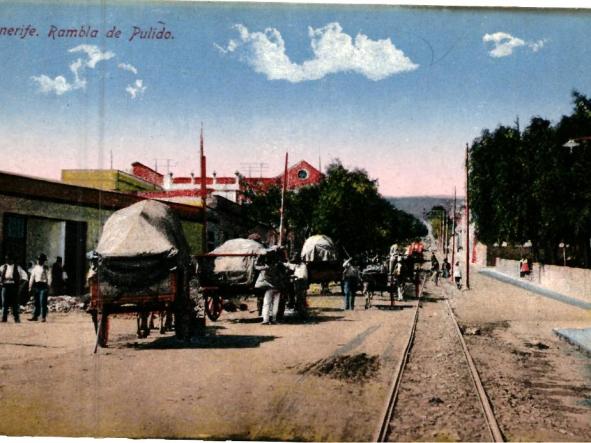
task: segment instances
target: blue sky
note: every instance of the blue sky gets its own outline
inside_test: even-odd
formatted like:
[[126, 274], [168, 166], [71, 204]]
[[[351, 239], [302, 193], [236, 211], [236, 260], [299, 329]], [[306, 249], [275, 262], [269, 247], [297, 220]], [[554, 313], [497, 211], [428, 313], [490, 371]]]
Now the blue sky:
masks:
[[[204, 123], [208, 168], [224, 176], [245, 168], [245, 162], [265, 162], [269, 174], [279, 173], [286, 150], [293, 162], [303, 159], [324, 165], [338, 157], [345, 165], [363, 167], [377, 180], [384, 195], [450, 194], [455, 186], [463, 194], [463, 147], [484, 129], [511, 123], [519, 116], [523, 126], [535, 114], [555, 121], [571, 110], [570, 95], [572, 88], [591, 95], [590, 56], [591, 12], [561, 11], [318, 5], [159, 3], [108, 3], [104, 5], [0, 2], [0, 28], [35, 25], [40, 36], [23, 38], [0, 35], [0, 102], [2, 106], [0, 150], [3, 154], [3, 170], [58, 179], [61, 168], [107, 168], [112, 150], [115, 168], [126, 169], [136, 160], [154, 166], [154, 159], [173, 159], [173, 172], [181, 176], [196, 171], [200, 122]], [[97, 38], [47, 38], [51, 24], [61, 29], [89, 25], [100, 32]], [[175, 39], [128, 41], [133, 27], [162, 29], [162, 21]], [[123, 31], [119, 39], [106, 39], [104, 35], [114, 25]]]

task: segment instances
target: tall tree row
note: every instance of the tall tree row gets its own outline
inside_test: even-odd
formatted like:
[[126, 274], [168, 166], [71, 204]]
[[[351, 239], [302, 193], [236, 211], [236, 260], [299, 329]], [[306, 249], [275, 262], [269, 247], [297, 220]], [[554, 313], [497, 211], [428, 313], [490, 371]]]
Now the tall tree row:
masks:
[[[573, 103], [572, 114], [563, 116], [556, 125], [540, 117], [533, 117], [526, 128], [520, 129], [518, 121], [512, 126], [500, 126], [493, 130], [483, 130], [480, 137], [474, 140], [471, 145], [469, 165], [472, 215], [475, 222], [479, 239], [489, 245], [506, 242], [516, 245], [522, 245], [528, 241], [532, 243], [531, 252], [534, 258], [546, 263], [562, 263], [565, 256], [570, 257], [570, 264], [578, 266], [590, 266], [589, 251], [591, 236], [591, 141], [584, 138], [591, 136], [591, 100], [576, 91], [572, 93]], [[563, 145], [570, 139], [576, 140], [579, 145], [571, 149]], [[568, 245], [564, 255], [559, 244]]]

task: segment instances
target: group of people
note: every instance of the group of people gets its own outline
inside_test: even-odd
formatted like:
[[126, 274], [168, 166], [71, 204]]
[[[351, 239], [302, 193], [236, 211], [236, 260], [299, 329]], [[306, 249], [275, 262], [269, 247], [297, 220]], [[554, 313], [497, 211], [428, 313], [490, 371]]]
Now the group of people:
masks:
[[[293, 299], [287, 302], [300, 313], [305, 312], [306, 302], [306, 292], [308, 288], [308, 273], [306, 265], [296, 257], [292, 258], [292, 262], [285, 262], [281, 254], [285, 252], [280, 248], [274, 247], [268, 249], [266, 253], [260, 256], [255, 267], [260, 272], [255, 284], [255, 288], [264, 290], [262, 309], [262, 325], [276, 324], [280, 300], [282, 293], [289, 293]], [[362, 282], [362, 277], [359, 268], [355, 266], [351, 258], [343, 262], [342, 281], [343, 305], [344, 310], [355, 310], [355, 294]], [[445, 257], [441, 265], [440, 263], [433, 252], [431, 259], [431, 270], [434, 281], [437, 286], [440, 276], [445, 279], [453, 275], [456, 285], [460, 290], [462, 276], [460, 262], [455, 263], [454, 269]], [[395, 278], [402, 279], [403, 262], [397, 254], [396, 259], [390, 260], [388, 272]], [[403, 299], [403, 291], [399, 291], [399, 300]], [[292, 284], [292, 289], [286, 286]], [[399, 286], [403, 289], [403, 284]]]
[[462, 284], [462, 275], [460, 263], [459, 261], [456, 261], [453, 271], [451, 265], [445, 257], [441, 265], [435, 255], [435, 253], [432, 253], [431, 260], [431, 269], [432, 279], [438, 287], [439, 277], [441, 273], [441, 278], [445, 279], [449, 278], [451, 273], [453, 272], [453, 277], [457, 288], [461, 290]]
[[28, 284], [28, 293], [34, 297], [34, 312], [29, 321], [37, 321], [46, 322], [48, 310], [48, 297], [50, 289], [56, 294], [60, 294], [64, 290], [65, 282], [67, 277], [63, 269], [61, 257], [57, 257], [56, 261], [50, 269], [47, 263], [47, 257], [44, 253], [39, 255], [35, 264], [31, 264], [27, 272], [18, 265], [11, 254], [6, 254], [4, 263], [0, 268], [0, 281], [2, 308], [2, 322], [7, 322], [10, 310], [16, 323], [20, 323], [20, 293]]
[[264, 290], [262, 310], [262, 325], [269, 325], [277, 323], [281, 293], [289, 294], [288, 305], [296, 312], [303, 316], [306, 309], [306, 292], [308, 288], [308, 278], [307, 267], [297, 256], [292, 258], [292, 262], [285, 262], [283, 258], [284, 250], [278, 247], [270, 247], [266, 253], [259, 256], [255, 268], [260, 271], [254, 288]]

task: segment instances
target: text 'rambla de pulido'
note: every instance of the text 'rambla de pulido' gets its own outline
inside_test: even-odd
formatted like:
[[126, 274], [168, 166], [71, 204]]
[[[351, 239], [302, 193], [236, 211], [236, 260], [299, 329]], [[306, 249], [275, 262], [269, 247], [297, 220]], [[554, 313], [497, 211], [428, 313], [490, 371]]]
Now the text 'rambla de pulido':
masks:
[[[44, 36], [52, 40], [63, 39], [73, 39], [80, 38], [89, 39], [97, 38], [102, 35], [99, 29], [91, 25], [82, 25], [78, 27], [65, 28], [54, 25], [50, 25], [46, 33], [40, 33], [39, 29], [33, 25], [29, 24], [20, 26], [0, 26], [0, 37], [10, 37], [22, 39], [31, 38], [36, 38]], [[156, 26], [133, 26], [125, 32], [116, 26], [111, 27], [103, 34], [107, 38], [119, 39], [121, 38], [126, 39], [131, 42], [138, 40], [170, 40], [174, 39], [174, 35], [166, 26], [162, 21]]]

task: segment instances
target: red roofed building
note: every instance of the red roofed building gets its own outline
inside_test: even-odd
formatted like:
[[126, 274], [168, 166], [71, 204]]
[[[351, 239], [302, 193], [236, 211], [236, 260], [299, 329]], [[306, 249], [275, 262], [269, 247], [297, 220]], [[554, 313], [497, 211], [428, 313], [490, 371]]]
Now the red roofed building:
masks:
[[[196, 205], [200, 205], [200, 198], [201, 178], [194, 175], [174, 177], [172, 173], [164, 175], [141, 163], [136, 162], [132, 164], [132, 174], [144, 180], [160, 186], [162, 190], [146, 191], [139, 193], [145, 197], [156, 198]], [[273, 186], [282, 186], [283, 174], [273, 177], [242, 177], [237, 172], [234, 176], [218, 177], [215, 173], [210, 177], [206, 177], [206, 186], [208, 195], [217, 195], [237, 203], [242, 203], [242, 196], [246, 186], [256, 191], [260, 190], [264, 191]], [[287, 174], [287, 186], [291, 191], [302, 187], [319, 183], [324, 175], [309, 163], [303, 160], [288, 168]]]

